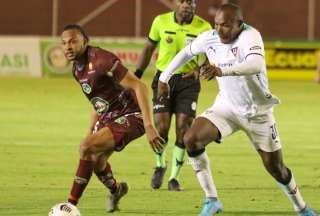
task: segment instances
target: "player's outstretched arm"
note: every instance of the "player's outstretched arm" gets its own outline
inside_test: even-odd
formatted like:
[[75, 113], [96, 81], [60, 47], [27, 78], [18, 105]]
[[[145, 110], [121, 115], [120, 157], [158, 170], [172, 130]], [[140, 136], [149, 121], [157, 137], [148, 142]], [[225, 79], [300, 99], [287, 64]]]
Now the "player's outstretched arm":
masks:
[[146, 133], [147, 138], [152, 148], [155, 152], [161, 152], [163, 148], [163, 145], [165, 141], [161, 138], [158, 132], [153, 125], [151, 115], [150, 107], [148, 101], [148, 90], [146, 84], [141, 81], [134, 76], [133, 74], [129, 73], [127, 73], [123, 78], [120, 83], [123, 87], [133, 89], [135, 92], [139, 106], [142, 112], [143, 118], [144, 126]]
[[169, 97], [169, 87], [168, 83], [170, 79], [173, 75], [176, 70], [185, 64], [193, 58], [193, 55], [187, 52], [187, 49], [191, 49], [187, 46], [178, 53], [170, 63], [164, 72], [162, 72], [159, 78], [158, 84], [158, 88], [157, 95], [158, 100], [161, 100]]

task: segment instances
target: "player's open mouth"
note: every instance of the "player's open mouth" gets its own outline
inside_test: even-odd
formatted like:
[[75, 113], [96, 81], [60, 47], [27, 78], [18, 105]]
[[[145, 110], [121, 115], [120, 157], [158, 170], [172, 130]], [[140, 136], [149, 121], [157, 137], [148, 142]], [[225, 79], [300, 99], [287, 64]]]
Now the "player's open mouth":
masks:
[[73, 57], [74, 55], [74, 53], [72, 52], [66, 52], [65, 56], [66, 55], [68, 57]]

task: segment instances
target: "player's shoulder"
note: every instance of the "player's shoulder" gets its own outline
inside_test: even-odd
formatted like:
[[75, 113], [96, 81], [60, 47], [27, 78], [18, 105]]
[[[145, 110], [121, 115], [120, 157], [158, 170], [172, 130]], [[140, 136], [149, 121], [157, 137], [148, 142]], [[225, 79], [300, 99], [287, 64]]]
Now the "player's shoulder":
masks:
[[261, 34], [260, 33], [257, 29], [250, 25], [244, 23], [243, 26], [243, 30], [239, 36], [240, 38], [245, 40], [249, 37], [251, 38], [256, 37], [261, 38]]
[[203, 39], [213, 41], [217, 41], [221, 40], [219, 38], [219, 36], [216, 30], [215, 29], [211, 29], [206, 31], [205, 31], [200, 34], [199, 37], [201, 37]]
[[103, 49], [99, 47], [89, 46], [88, 47], [88, 57], [91, 58], [96, 58], [100, 56], [111, 57], [115, 56], [112, 52], [106, 49]]
[[88, 49], [88, 60], [94, 64], [108, 66], [113, 64], [114, 62], [119, 60], [117, 56], [115, 54], [108, 50], [100, 48], [101, 47], [95, 47], [89, 46]]

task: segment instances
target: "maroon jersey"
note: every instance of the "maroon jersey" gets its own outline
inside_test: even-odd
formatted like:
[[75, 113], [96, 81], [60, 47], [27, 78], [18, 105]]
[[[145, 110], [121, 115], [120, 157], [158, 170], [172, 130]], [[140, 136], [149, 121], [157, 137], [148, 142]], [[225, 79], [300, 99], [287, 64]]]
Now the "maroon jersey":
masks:
[[73, 75], [81, 86], [84, 93], [94, 107], [99, 116], [100, 121], [106, 122], [126, 114], [136, 112], [140, 112], [133, 90], [126, 89], [119, 84], [119, 83], [128, 71], [114, 54], [101, 48], [88, 46], [88, 47], [85, 53], [87, 60], [86, 65], [80, 65], [74, 62], [73, 69]]

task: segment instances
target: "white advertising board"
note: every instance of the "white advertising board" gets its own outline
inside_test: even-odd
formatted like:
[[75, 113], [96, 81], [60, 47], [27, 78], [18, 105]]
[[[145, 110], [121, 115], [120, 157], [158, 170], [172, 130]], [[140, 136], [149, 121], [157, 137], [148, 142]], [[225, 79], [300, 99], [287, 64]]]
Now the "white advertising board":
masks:
[[40, 50], [39, 45], [39, 37], [27, 37], [5, 36], [0, 36], [0, 75], [20, 75], [41, 76]]

